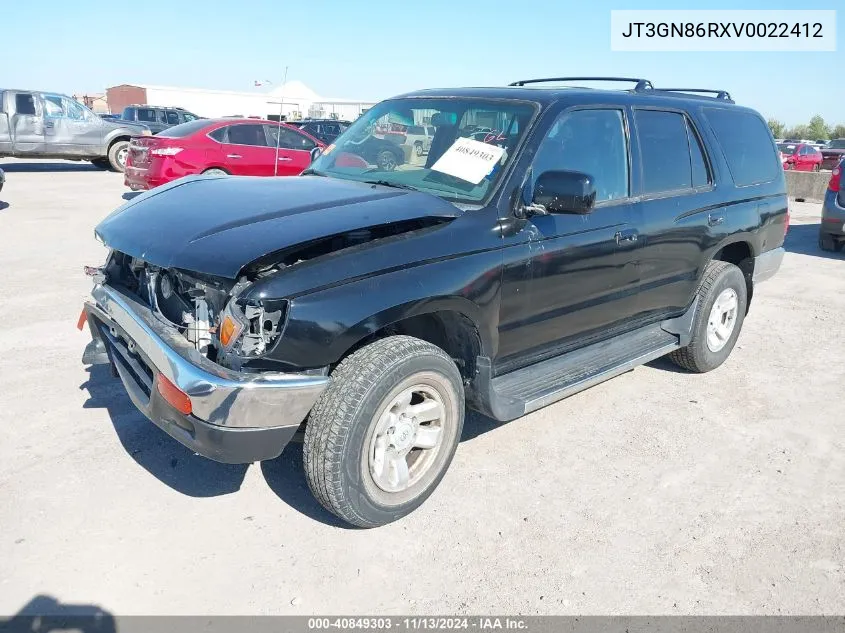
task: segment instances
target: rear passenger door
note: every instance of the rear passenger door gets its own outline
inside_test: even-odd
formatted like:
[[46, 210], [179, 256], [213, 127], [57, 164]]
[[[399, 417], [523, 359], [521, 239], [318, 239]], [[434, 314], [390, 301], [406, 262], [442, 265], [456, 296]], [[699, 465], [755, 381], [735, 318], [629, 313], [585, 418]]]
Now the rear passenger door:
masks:
[[720, 238], [725, 226], [725, 209], [711, 208], [717, 201], [714, 186], [712, 162], [705, 152], [701, 134], [694, 122], [682, 111], [648, 108], [634, 108], [632, 139], [636, 145], [639, 167], [637, 189], [641, 199], [640, 254], [640, 286], [638, 311], [642, 320], [649, 321], [680, 313], [688, 304], [695, 290], [705, 251], [710, 243]]
[[226, 141], [224, 145], [224, 159], [227, 171], [233, 175], [256, 176], [270, 176], [274, 175], [275, 153], [275, 148], [269, 146], [268, 140], [263, 123], [237, 123], [228, 127]]

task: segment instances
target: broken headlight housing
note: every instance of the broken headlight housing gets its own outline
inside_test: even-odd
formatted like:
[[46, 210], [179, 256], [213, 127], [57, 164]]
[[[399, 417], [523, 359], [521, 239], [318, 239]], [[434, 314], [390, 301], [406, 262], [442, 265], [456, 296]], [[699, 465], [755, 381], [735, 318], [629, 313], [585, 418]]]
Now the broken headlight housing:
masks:
[[242, 358], [258, 358], [271, 349], [282, 332], [287, 312], [287, 300], [251, 300], [232, 298], [221, 313], [218, 328], [218, 339], [220, 347], [224, 353], [235, 355]]

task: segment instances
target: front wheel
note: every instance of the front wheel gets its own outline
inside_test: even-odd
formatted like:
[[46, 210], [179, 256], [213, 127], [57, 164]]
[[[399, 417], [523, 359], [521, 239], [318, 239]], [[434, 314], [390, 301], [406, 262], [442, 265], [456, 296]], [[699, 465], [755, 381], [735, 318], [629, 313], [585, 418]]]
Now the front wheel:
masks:
[[392, 171], [396, 168], [398, 161], [395, 155], [389, 150], [382, 150], [377, 157], [376, 163], [379, 168], [384, 171]]
[[375, 527], [392, 522], [412, 512], [428, 498], [442, 479], [454, 455], [462, 431], [465, 408], [463, 382], [454, 361], [441, 349], [422, 340], [407, 336], [392, 336], [363, 347], [340, 363], [332, 374], [330, 383], [312, 410], [306, 425], [304, 441], [304, 468], [309, 487], [316, 498], [325, 508], [348, 523], [360, 527]]
[[707, 264], [698, 292], [698, 305], [693, 319], [692, 338], [688, 345], [671, 353], [668, 357], [679, 366], [692, 372], [701, 373], [713, 370], [722, 364], [730, 354], [740, 333], [747, 307], [747, 289], [743, 273], [735, 264], [719, 261], [712, 261]]

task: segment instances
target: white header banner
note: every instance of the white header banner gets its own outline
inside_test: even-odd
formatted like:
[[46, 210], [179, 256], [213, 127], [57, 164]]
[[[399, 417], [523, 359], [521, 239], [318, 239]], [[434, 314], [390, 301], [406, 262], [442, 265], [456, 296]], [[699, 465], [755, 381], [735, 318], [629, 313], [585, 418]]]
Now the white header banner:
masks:
[[723, 52], [773, 52], [796, 51], [836, 52], [836, 10], [613, 10], [611, 14], [611, 51], [658, 51], [673, 52], [696, 51]]

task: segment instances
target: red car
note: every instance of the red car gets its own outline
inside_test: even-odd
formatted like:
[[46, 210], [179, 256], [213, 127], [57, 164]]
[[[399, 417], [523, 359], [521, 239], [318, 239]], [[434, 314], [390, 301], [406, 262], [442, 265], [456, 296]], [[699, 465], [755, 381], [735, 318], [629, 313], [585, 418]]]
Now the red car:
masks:
[[200, 174], [224, 174], [251, 176], [292, 176], [300, 174], [312, 162], [311, 151], [317, 147], [324, 148], [325, 144], [312, 136], [294, 127], [260, 119], [200, 119], [174, 126], [155, 135], [133, 138], [129, 146], [123, 182], [133, 190], [151, 189], [187, 175]]
[[784, 170], [807, 171], [819, 171], [822, 163], [822, 155], [820, 151], [809, 144], [782, 143], [778, 145]]

